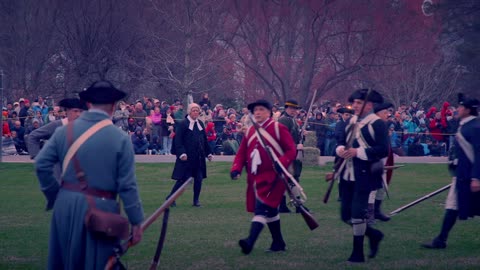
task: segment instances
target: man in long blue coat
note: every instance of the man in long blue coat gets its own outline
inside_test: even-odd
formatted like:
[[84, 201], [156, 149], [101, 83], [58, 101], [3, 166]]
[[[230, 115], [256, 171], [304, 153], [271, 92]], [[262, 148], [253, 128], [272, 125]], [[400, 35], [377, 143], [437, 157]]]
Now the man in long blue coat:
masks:
[[[72, 161], [63, 167], [62, 184], [58, 183], [53, 174], [53, 168], [55, 164], [64, 160], [69, 147], [67, 142], [66, 127], [60, 127], [42, 149], [36, 158], [36, 171], [42, 191], [45, 195], [47, 200], [47, 210], [54, 208], [53, 212], [50, 231], [48, 269], [103, 269], [108, 259], [113, 253], [113, 249], [119, 240], [99, 237], [87, 230], [84, 221], [85, 215], [89, 206], [85, 195], [91, 195], [86, 190], [75, 188], [80, 185]], [[132, 227], [133, 245], [141, 241], [142, 233], [140, 225], [144, 218], [142, 205], [138, 193], [135, 172], [133, 149], [129, 137], [113, 125], [109, 124], [98, 131], [82, 144], [76, 153], [79, 164], [84, 173], [89, 190], [93, 190], [100, 194], [109, 194], [108, 198], [93, 195], [96, 208], [113, 213], [119, 213], [119, 206], [116, 200], [118, 194], [123, 203], [124, 210]], [[88, 103], [89, 109], [73, 122], [73, 139], [75, 140], [87, 130], [98, 122], [111, 118], [115, 108], [115, 102], [124, 98], [126, 94], [113, 86], [110, 82], [100, 81], [93, 84], [86, 90], [80, 93], [80, 98]]]
[[344, 169], [340, 172], [340, 182], [339, 187], [341, 191], [341, 217], [344, 222], [352, 225], [353, 231], [353, 251], [348, 261], [354, 263], [360, 263], [365, 261], [363, 247], [364, 237], [367, 236], [370, 244], [370, 252], [369, 257], [374, 258], [377, 254], [380, 242], [384, 236], [382, 232], [366, 224], [367, 211], [368, 207], [368, 199], [371, 191], [381, 187], [381, 176], [384, 167], [376, 166], [382, 164], [380, 160], [388, 155], [388, 135], [386, 125], [378, 116], [373, 113], [374, 104], [378, 104], [383, 103], [383, 97], [375, 90], [361, 89], [356, 91], [350, 96], [348, 101], [352, 103], [352, 107], [356, 114], [348, 122], [346, 128], [346, 133], [340, 141], [336, 149], [337, 155], [344, 159], [345, 164]]
[[447, 238], [457, 219], [465, 220], [476, 215], [480, 215], [480, 121], [478, 118], [478, 109], [480, 105], [480, 101], [472, 98], [468, 98], [459, 93], [459, 99], [458, 114], [460, 119], [459, 128], [455, 137], [455, 145], [456, 159], [453, 160], [452, 165], [457, 167], [454, 168], [455, 176], [452, 180], [452, 184], [447, 197], [445, 205], [445, 214], [440, 233], [433, 241], [422, 245], [423, 247], [433, 249], [442, 249], [446, 248]]

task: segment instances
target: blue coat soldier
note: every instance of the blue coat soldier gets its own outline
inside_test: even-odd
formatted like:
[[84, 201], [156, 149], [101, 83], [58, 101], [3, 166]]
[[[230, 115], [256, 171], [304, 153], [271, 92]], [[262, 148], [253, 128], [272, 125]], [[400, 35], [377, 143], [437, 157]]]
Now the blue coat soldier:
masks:
[[[369, 239], [370, 245], [370, 252], [369, 257], [372, 258], [376, 256], [380, 242], [383, 238], [383, 233], [373, 227], [367, 226], [366, 221], [369, 195], [371, 191], [377, 189], [381, 184], [381, 175], [383, 171], [381, 159], [388, 155], [388, 134], [385, 124], [378, 116], [373, 113], [374, 104], [383, 103], [383, 97], [375, 90], [360, 89], [356, 91], [350, 96], [348, 101], [352, 103], [352, 108], [355, 112], [355, 116], [351, 117], [346, 128], [346, 132], [344, 137], [339, 143], [336, 149], [337, 155], [345, 160], [345, 169], [340, 172], [341, 206], [341, 217], [344, 222], [352, 225], [353, 229], [353, 252], [347, 261], [356, 263], [365, 261], [363, 249], [364, 236], [366, 235]], [[347, 141], [349, 141], [352, 135], [353, 143], [346, 149]]]
[[207, 177], [206, 164], [206, 158], [211, 161], [213, 156], [207, 140], [204, 123], [198, 119], [201, 109], [199, 105], [195, 103], [188, 104], [187, 110], [188, 116], [179, 122], [175, 130], [175, 134], [172, 151], [177, 156], [174, 169], [172, 175], [172, 179], [177, 180], [169, 196], [181, 187], [186, 180], [191, 177], [194, 177], [194, 186], [193, 207], [201, 207], [199, 199], [203, 179]]
[[[66, 118], [53, 121], [31, 132], [28, 137], [27, 143], [28, 149], [28, 153], [33, 160], [39, 152], [41, 148], [42, 141], [47, 141], [54, 133], [56, 129], [67, 124], [72, 121], [78, 118], [83, 111], [88, 109], [85, 104], [86, 103], [77, 98], [67, 98], [62, 100], [58, 104], [59, 106], [64, 108], [66, 112]], [[55, 178], [60, 182], [61, 166], [59, 162], [54, 169]]]
[[[88, 231], [84, 223], [85, 215], [89, 207], [87, 202], [86, 195], [94, 195], [75, 187], [80, 186], [75, 169], [71, 162], [65, 166], [61, 185], [57, 182], [53, 174], [54, 164], [63, 161], [68, 150], [68, 144], [66, 138], [66, 127], [60, 127], [42, 149], [35, 159], [36, 163], [36, 171], [42, 191], [45, 195], [47, 200], [47, 210], [53, 209], [49, 245], [48, 269], [103, 269], [109, 256], [113, 255], [113, 249], [119, 241], [111, 238], [102, 238]], [[102, 128], [81, 145], [76, 154], [88, 184], [88, 191], [94, 190], [96, 194], [108, 194], [110, 198], [94, 196], [95, 207], [101, 210], [115, 213], [119, 213], [119, 205], [115, 199], [118, 194], [123, 203], [123, 207], [132, 226], [133, 245], [141, 241], [142, 233], [140, 225], [144, 218], [142, 205], [138, 193], [135, 172], [133, 149], [129, 137], [112, 124]], [[115, 108], [115, 102], [125, 97], [125, 93], [115, 88], [109, 81], [99, 81], [94, 83], [87, 89], [80, 93], [80, 98], [88, 103], [89, 109], [73, 122], [73, 138], [77, 138], [96, 123], [111, 118]]]
[[462, 94], [458, 94], [458, 113], [460, 120], [459, 128], [455, 137], [455, 156], [451, 166], [454, 171], [454, 176], [452, 180], [452, 184], [447, 197], [445, 205], [445, 214], [440, 233], [432, 242], [421, 245], [426, 248], [437, 249], [442, 249], [446, 248], [446, 244], [449, 233], [458, 219], [465, 220], [476, 215], [480, 215], [480, 135], [480, 121], [478, 118], [478, 108], [480, 105], [480, 101], [472, 98], [468, 98]]

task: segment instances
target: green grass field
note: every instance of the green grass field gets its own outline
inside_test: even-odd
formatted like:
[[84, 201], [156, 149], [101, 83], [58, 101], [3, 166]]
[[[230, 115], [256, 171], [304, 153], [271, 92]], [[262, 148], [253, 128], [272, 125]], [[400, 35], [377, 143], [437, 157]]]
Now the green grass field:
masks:
[[[333, 191], [330, 203], [326, 205], [321, 202], [327, 186], [323, 179], [329, 168], [305, 167], [301, 183], [309, 196], [306, 204], [314, 213], [321, 226], [312, 232], [308, 228], [299, 214], [282, 215], [282, 229], [288, 248], [288, 252], [269, 254], [263, 251], [270, 246], [270, 234], [268, 230], [264, 230], [250, 256], [242, 255], [237, 244], [238, 240], [247, 236], [252, 215], [244, 211], [245, 180], [231, 181], [228, 176], [230, 163], [209, 163], [208, 174], [201, 196], [202, 209], [191, 207], [192, 191], [191, 186], [177, 202], [177, 207], [171, 210], [166, 242], [160, 262], [160, 269], [318, 269], [480, 269], [480, 239], [478, 219], [457, 223], [450, 237], [447, 249], [435, 251], [421, 249], [419, 244], [432, 238], [438, 233], [443, 215], [443, 203], [446, 196], [445, 192], [397, 215], [389, 222], [375, 225], [386, 234], [377, 257], [360, 266], [344, 263], [351, 251], [352, 238], [351, 228], [339, 220], [339, 204], [336, 200], [337, 188]], [[48, 234], [51, 213], [43, 211], [45, 202], [35, 177], [32, 164], [5, 164], [0, 164], [0, 269], [45, 269], [48, 249]], [[449, 183], [449, 178], [445, 165], [417, 165], [409, 164], [395, 172], [390, 191], [390, 199], [384, 203], [385, 213], [393, 210]], [[137, 177], [146, 215], [150, 214], [161, 204], [174, 183], [169, 178], [174, 164], [137, 164]], [[131, 249], [123, 259], [130, 269], [147, 269], [154, 254], [160, 230], [161, 218], [144, 233], [144, 240], [137, 246]]]

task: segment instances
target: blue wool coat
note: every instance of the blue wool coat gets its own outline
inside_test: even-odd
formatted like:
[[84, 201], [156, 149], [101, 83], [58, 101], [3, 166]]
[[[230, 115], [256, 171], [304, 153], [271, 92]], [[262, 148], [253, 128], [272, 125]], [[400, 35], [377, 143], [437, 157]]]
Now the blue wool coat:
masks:
[[[84, 226], [84, 219], [88, 206], [85, 196], [81, 193], [61, 189], [53, 174], [53, 168], [56, 163], [63, 161], [68, 149], [66, 137], [66, 126], [57, 129], [51, 138], [36, 157], [36, 171], [42, 191], [46, 194], [47, 200], [56, 200], [54, 205], [50, 231], [48, 269], [103, 269], [108, 258], [112, 253], [116, 241], [98, 238], [92, 235]], [[129, 136], [111, 124], [97, 132], [84, 143], [77, 152], [77, 157], [84, 172], [89, 186], [93, 188], [112, 192], [119, 195], [123, 203], [123, 207], [131, 224], [136, 225], [141, 223], [144, 218], [136, 181], [133, 151]], [[74, 139], [76, 139], [89, 128], [99, 121], [109, 118], [107, 114], [96, 110], [83, 113], [74, 123]], [[119, 212], [119, 204], [114, 200], [95, 198], [96, 207], [105, 211], [114, 212]], [[72, 163], [67, 166], [63, 179], [65, 182], [78, 183]]]
[[467, 156], [463, 150], [458, 144], [457, 139], [455, 142], [456, 156], [458, 159], [458, 165], [456, 169], [456, 185], [459, 215], [459, 219], [466, 219], [475, 215], [480, 215], [480, 192], [472, 193], [470, 189], [471, 179], [473, 178], [480, 179], [480, 120], [477, 118], [466, 123], [459, 129], [465, 139], [472, 145], [474, 154], [474, 163], [470, 162]]

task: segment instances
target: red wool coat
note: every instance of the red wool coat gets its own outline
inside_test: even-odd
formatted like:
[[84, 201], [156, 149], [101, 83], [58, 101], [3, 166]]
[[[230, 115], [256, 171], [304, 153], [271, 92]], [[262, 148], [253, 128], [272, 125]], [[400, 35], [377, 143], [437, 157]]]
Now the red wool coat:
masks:
[[[231, 172], [236, 171], [241, 172], [246, 166], [247, 174], [246, 207], [248, 212], [254, 212], [255, 206], [255, 200], [258, 199], [267, 205], [274, 208], [278, 207], [285, 191], [284, 183], [278, 178], [267, 152], [261, 145], [256, 136], [255, 127], [250, 127], [241, 143], [232, 165]], [[284, 125], [275, 122], [269, 118], [262, 126], [278, 143], [284, 152], [283, 155], [275, 151], [281, 163], [287, 168], [292, 163], [296, 156], [296, 146], [292, 137], [288, 130]], [[251, 161], [252, 163], [251, 153], [256, 149], [258, 149], [262, 163], [258, 166], [256, 175], [251, 172]], [[267, 145], [271, 145], [269, 142], [265, 140]]]

